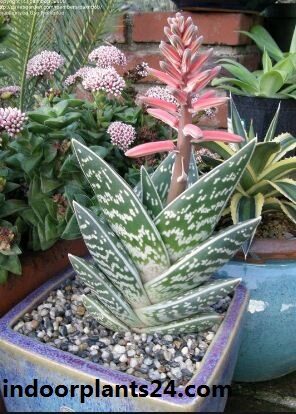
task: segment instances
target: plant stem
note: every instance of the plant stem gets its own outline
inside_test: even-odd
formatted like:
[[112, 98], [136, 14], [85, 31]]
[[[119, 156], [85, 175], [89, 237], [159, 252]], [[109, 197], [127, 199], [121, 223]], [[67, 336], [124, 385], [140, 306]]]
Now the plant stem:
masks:
[[185, 191], [188, 181], [187, 177], [189, 169], [191, 154], [191, 150], [192, 146], [190, 141], [190, 137], [184, 136], [183, 129], [185, 125], [192, 122], [192, 117], [188, 109], [188, 105], [184, 105], [181, 109], [181, 116], [179, 125], [177, 145], [177, 149], [176, 158], [173, 171], [171, 183], [168, 196], [167, 203], [169, 203], [172, 201]]

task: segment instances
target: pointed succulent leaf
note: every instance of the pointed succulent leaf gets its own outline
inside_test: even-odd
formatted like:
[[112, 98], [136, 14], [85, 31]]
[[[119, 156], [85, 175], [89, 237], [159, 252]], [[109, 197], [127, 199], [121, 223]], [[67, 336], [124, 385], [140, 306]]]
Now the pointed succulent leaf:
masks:
[[278, 120], [280, 111], [281, 103], [280, 105], [279, 103], [278, 108], [270, 124], [264, 139], [264, 142], [268, 142], [274, 139], [275, 132], [278, 124]]
[[121, 321], [125, 321], [127, 325], [133, 327], [138, 327], [142, 325], [141, 322], [135, 314], [133, 310], [127, 302], [121, 292], [112, 284], [111, 284], [107, 278], [99, 269], [89, 262], [81, 258], [69, 254], [69, 259], [75, 271], [83, 282], [90, 287], [93, 293], [97, 295], [102, 305], [112, 313], [117, 318]]
[[155, 220], [156, 225], [172, 260], [175, 261], [204, 241], [211, 235], [231, 195], [239, 181], [253, 153], [256, 141], [253, 140], [234, 155], [226, 161], [201, 178], [193, 185], [168, 205]]
[[292, 202], [296, 204], [296, 181], [292, 179], [286, 178], [284, 178], [280, 180], [270, 181], [270, 184], [281, 194]]
[[236, 224], [246, 220], [248, 220], [262, 216], [261, 215], [264, 202], [264, 196], [260, 193], [256, 194], [253, 196], [247, 197], [240, 193], [236, 193], [231, 199], [230, 207], [232, 220], [234, 224]]
[[265, 180], [269, 180], [271, 181], [276, 180], [288, 175], [295, 171], [296, 171], [296, 157], [289, 157], [291, 158], [286, 158], [271, 164], [258, 176], [257, 181]]
[[140, 329], [139, 332], [148, 334], [159, 333], [163, 335], [166, 334], [175, 334], [179, 335], [200, 332], [204, 331], [211, 328], [213, 326], [222, 322], [223, 317], [218, 314], [209, 313], [211, 314], [203, 314], [199, 315], [179, 321], [175, 321], [169, 324], [162, 325], [149, 327]]
[[250, 166], [255, 174], [258, 175], [262, 172], [272, 158], [273, 157], [279, 152], [280, 148], [280, 144], [279, 144], [275, 142], [261, 142], [257, 144], [255, 148], [254, 153], [250, 161]]
[[150, 326], [162, 324], [186, 318], [201, 312], [206, 308], [212, 305], [232, 292], [240, 281], [240, 279], [225, 279], [223, 280], [215, 280], [203, 285], [184, 294], [173, 298], [167, 302], [163, 302], [137, 309], [136, 314], [146, 325]]
[[[253, 218], [257, 218], [261, 216], [264, 203], [264, 196], [260, 193], [247, 197], [240, 193], [236, 193], [231, 199], [230, 208], [231, 215], [233, 223], [236, 224], [241, 222], [245, 220], [249, 220]], [[246, 258], [254, 238], [256, 231], [256, 227], [250, 236], [250, 238], [243, 243], [242, 248]]]
[[248, 136], [246, 132], [244, 123], [240, 116], [240, 115], [232, 98], [230, 102], [230, 107], [231, 117], [230, 119], [232, 132], [243, 137], [247, 140], [248, 140]]
[[280, 150], [275, 156], [272, 161], [275, 162], [281, 160], [288, 152], [293, 151], [296, 147], [296, 138], [291, 135], [292, 134], [287, 133], [283, 133], [273, 139], [273, 142], [276, 142], [280, 144]]
[[193, 250], [183, 258], [177, 262], [167, 271], [152, 281], [145, 284], [146, 291], [152, 303], [157, 303], [174, 297], [182, 294], [200, 285], [208, 280], [214, 272], [230, 260], [241, 247], [244, 242], [249, 239], [255, 229], [260, 221], [260, 219], [255, 219], [232, 226], [214, 236]]
[[98, 217], [90, 210], [74, 202], [73, 204], [80, 229], [85, 242], [88, 249], [97, 266], [124, 295], [125, 299], [134, 307], [143, 306], [143, 303], [150, 304], [146, 294], [139, 274], [128, 254], [117, 237], [102, 217]]
[[154, 185], [147, 171], [143, 166], [141, 169], [142, 198], [142, 200], [143, 204], [146, 208], [149, 214], [153, 219], [162, 211], [163, 207], [161, 201]]
[[270, 197], [265, 200], [264, 209], [263, 207], [264, 212], [272, 212], [276, 210], [283, 212], [292, 222], [296, 224], [296, 207], [294, 203], [283, 201], [285, 202], [283, 202], [278, 199], [274, 197]]
[[105, 307], [97, 300], [88, 296], [83, 295], [82, 300], [85, 307], [91, 316], [92, 316], [102, 325], [107, 328], [116, 332], [121, 331], [126, 332], [130, 329], [125, 325], [113, 315], [109, 310], [107, 311]]
[[140, 201], [129, 186], [125, 182], [106, 162], [93, 152], [74, 139], [73, 146], [82, 169], [91, 185], [104, 215], [113, 231], [119, 238], [128, 252], [131, 258], [139, 270], [145, 282], [166, 270], [170, 264], [166, 249], [157, 229]]

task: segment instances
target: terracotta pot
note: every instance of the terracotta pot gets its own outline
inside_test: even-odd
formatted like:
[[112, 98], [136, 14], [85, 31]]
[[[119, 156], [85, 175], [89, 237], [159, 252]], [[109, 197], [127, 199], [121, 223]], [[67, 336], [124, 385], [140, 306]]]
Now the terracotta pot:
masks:
[[[15, 332], [12, 328], [17, 319], [43, 301], [53, 289], [57, 289], [64, 280], [75, 275], [70, 267], [67, 271], [46, 283], [11, 310], [5, 317], [0, 320], [0, 370], [2, 378], [7, 379], [9, 384], [19, 384], [24, 387], [31, 384], [33, 379], [37, 379], [39, 386], [46, 385], [54, 389], [61, 385], [70, 389], [71, 384], [82, 386], [89, 385], [95, 387], [96, 380], [100, 381], [100, 387], [110, 385], [114, 388], [116, 384], [128, 387], [133, 381], [137, 386], [138, 391], [140, 386], [146, 388], [149, 394], [156, 388], [149, 381], [97, 364]], [[179, 388], [174, 396], [164, 394], [158, 398], [148, 396], [144, 398], [134, 397], [130, 390], [126, 396], [102, 398], [102, 394], [95, 397], [95, 392], [82, 404], [78, 393], [71, 397], [70, 393], [61, 398], [54, 394], [47, 398], [43, 398], [39, 395], [34, 398], [14, 398], [7, 395], [4, 401], [9, 412], [104, 412], [201, 412], [223, 412], [227, 397], [226, 393], [223, 397], [220, 393], [215, 396], [211, 393], [206, 398], [202, 398], [191, 392], [191, 398], [185, 395]], [[248, 301], [248, 293], [244, 286], [239, 286], [236, 290], [232, 301], [225, 317], [212, 342], [203, 360], [199, 372], [190, 380], [191, 390], [197, 390], [199, 386], [205, 385], [209, 387], [230, 385], [241, 338], [241, 327]]]
[[218, 277], [241, 277], [250, 292], [250, 299], [242, 342], [237, 365], [234, 376], [235, 380], [248, 382], [265, 381], [285, 375], [296, 370], [296, 355], [295, 351], [296, 335], [296, 239], [291, 240], [255, 240], [246, 262], [242, 256], [238, 256], [216, 273]]
[[88, 252], [82, 239], [78, 239], [70, 241], [62, 240], [56, 243], [53, 247], [46, 251], [42, 252], [29, 252], [23, 255], [21, 259], [22, 265], [22, 276], [10, 275], [7, 282], [3, 285], [0, 285], [0, 316], [2, 316], [24, 298], [52, 276], [69, 266], [68, 253], [80, 256], [85, 256]]

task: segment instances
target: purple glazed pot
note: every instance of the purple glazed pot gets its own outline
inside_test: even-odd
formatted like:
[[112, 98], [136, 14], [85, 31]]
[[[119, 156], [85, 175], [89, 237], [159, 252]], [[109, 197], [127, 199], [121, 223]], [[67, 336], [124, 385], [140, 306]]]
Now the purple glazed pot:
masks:
[[[138, 386], [147, 385], [149, 393], [154, 390], [155, 386], [144, 380], [98, 365], [66, 352], [59, 350], [13, 331], [11, 327], [19, 317], [36, 306], [48, 295], [49, 291], [57, 288], [66, 279], [74, 275], [73, 270], [69, 270], [55, 277], [30, 295], [0, 320], [0, 378], [3, 393], [3, 379], [7, 380], [9, 385], [14, 384], [20, 384], [24, 387], [33, 383], [33, 379], [37, 378], [39, 387], [43, 385], [48, 385], [54, 388], [60, 385], [66, 385], [69, 389], [71, 385], [95, 385], [96, 378], [100, 380], [101, 388], [105, 385], [130, 385], [133, 380]], [[54, 395], [50, 397], [5, 397], [4, 401], [9, 412], [59, 412], [63, 411], [96, 412], [147, 412], [151, 411], [160, 412], [174, 412], [178, 411], [199, 412], [222, 412], [225, 406], [227, 397], [227, 390], [223, 398], [218, 391], [218, 396], [198, 397], [172, 397], [168, 395], [159, 398], [145, 397], [134, 397], [130, 394], [126, 397], [88, 397], [82, 405], [79, 395], [60, 397]], [[230, 385], [240, 344], [242, 323], [249, 297], [245, 286], [239, 286], [236, 290], [234, 298], [222, 323], [203, 360], [200, 370], [189, 383], [195, 386], [206, 385], [212, 389], [212, 385]]]

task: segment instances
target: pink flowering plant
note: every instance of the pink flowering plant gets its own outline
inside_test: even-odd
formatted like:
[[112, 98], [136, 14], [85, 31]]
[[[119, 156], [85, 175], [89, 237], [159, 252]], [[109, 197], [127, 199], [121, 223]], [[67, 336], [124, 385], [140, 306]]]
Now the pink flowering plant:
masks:
[[[90, 287], [91, 294], [83, 297], [86, 308], [105, 327], [118, 332], [134, 331], [138, 333], [187, 334], [204, 330], [220, 323], [223, 318], [210, 307], [224, 296], [233, 292], [240, 280], [236, 279], [212, 280], [211, 275], [232, 257], [251, 236], [261, 218], [244, 221], [215, 233], [215, 228], [225, 207], [240, 179], [254, 151], [255, 141], [251, 141], [245, 145], [233, 156], [208, 173], [199, 177], [192, 149], [195, 142], [216, 141], [237, 144], [244, 140], [236, 134], [217, 131], [203, 131], [194, 122], [196, 113], [220, 105], [226, 99], [217, 97], [212, 91], [202, 92], [204, 88], [218, 72], [219, 68], [203, 70], [203, 65], [212, 52], [200, 53], [199, 49], [202, 39], [191, 19], [177, 13], [175, 17], [168, 19], [169, 26], [164, 30], [169, 42], [159, 45], [166, 60], [160, 63], [164, 71], [149, 69], [150, 73], [167, 84], [170, 89], [139, 97], [150, 115], [162, 121], [177, 132], [177, 139], [160, 140], [135, 146], [125, 153], [131, 157], [147, 156], [160, 152], [169, 153], [151, 176], [142, 165], [140, 183], [132, 189], [103, 158], [77, 140], [71, 140], [81, 168], [94, 191], [101, 213], [99, 217], [80, 203], [73, 204], [81, 232], [93, 260], [89, 261], [70, 255], [70, 261], [81, 280]], [[123, 146], [132, 142], [133, 134], [119, 122], [108, 127], [113, 140], [120, 140]]]

